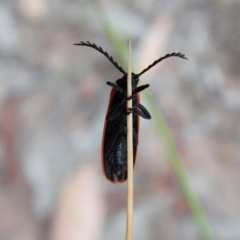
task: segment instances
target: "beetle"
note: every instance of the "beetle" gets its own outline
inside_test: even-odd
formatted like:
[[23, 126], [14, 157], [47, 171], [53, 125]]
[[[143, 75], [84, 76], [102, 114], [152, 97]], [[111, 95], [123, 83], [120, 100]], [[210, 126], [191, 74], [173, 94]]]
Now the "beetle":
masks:
[[[117, 183], [126, 181], [127, 177], [127, 113], [128, 115], [131, 111], [133, 115], [133, 165], [135, 165], [137, 151], [139, 127], [139, 116], [145, 119], [151, 119], [151, 116], [147, 109], [140, 103], [140, 92], [149, 87], [151, 85], [147, 84], [138, 87], [139, 77], [158, 63], [167, 58], [172, 57], [179, 57], [185, 59], [187, 59], [184, 54], [174, 52], [158, 59], [138, 74], [132, 73], [132, 96], [127, 98], [127, 74], [119, 64], [105, 51], [94, 43], [86, 42], [75, 43], [74, 45], [91, 47], [98, 51], [107, 57], [110, 62], [124, 75], [114, 83], [112, 82], [106, 82], [112, 89], [110, 95], [110, 99], [105, 120], [102, 141], [102, 168], [105, 176], [110, 182]], [[132, 109], [127, 109], [127, 101], [132, 98]]]

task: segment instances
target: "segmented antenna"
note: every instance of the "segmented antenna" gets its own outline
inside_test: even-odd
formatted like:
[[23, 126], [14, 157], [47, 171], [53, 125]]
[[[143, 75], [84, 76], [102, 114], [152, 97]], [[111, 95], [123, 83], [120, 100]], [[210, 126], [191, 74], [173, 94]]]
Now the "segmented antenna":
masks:
[[173, 52], [173, 53], [165, 55], [165, 56], [160, 58], [154, 62], [141, 72], [138, 74], [136, 74], [138, 77], [149, 70], [151, 68], [157, 64], [158, 63], [167, 58], [175, 56], [173, 57], [179, 57], [185, 59], [187, 59], [184, 54], [180, 53], [177, 53]]
[[73, 45], [78, 45], [91, 47], [98, 51], [107, 57], [112, 64], [121, 72], [124, 74], [126, 74], [126, 73], [121, 66], [119, 66], [117, 62], [115, 62], [113, 58], [111, 57], [113, 56], [109, 56], [107, 52], [102, 49], [102, 48], [97, 46], [96, 44], [92, 43], [91, 44], [88, 40], [86, 43], [81, 41], [80, 43], [76, 43]]

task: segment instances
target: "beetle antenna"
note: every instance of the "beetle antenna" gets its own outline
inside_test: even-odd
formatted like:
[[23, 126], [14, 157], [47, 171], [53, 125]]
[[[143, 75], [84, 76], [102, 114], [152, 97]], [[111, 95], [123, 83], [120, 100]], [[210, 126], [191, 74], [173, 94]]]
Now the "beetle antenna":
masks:
[[109, 54], [100, 47], [99, 48], [96, 44], [92, 43], [91, 44], [88, 40], [86, 43], [81, 41], [80, 43], [76, 43], [73, 45], [78, 45], [91, 47], [98, 51], [107, 57], [112, 64], [121, 72], [124, 74], [126, 74], [126, 73], [121, 66], [120, 67], [116, 61], [114, 61], [114, 60], [111, 55], [110, 57]]
[[184, 54], [180, 53], [177, 53], [173, 52], [173, 53], [165, 55], [166, 56], [162, 57], [155, 61], [145, 69], [141, 72], [138, 74], [137, 75], [138, 77], [149, 70], [151, 68], [163, 60], [170, 57], [179, 57], [185, 59], [187, 59]]

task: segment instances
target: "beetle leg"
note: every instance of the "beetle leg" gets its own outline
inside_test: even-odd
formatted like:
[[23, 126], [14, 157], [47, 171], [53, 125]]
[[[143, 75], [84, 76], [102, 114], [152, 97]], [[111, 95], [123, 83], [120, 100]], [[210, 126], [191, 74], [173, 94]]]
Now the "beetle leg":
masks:
[[138, 104], [136, 110], [139, 116], [140, 115], [142, 118], [147, 119], [151, 119], [151, 116], [147, 109], [142, 105], [139, 103]]
[[132, 95], [126, 98], [126, 100], [128, 100], [133, 99], [133, 95], [134, 97], [133, 93]]
[[145, 84], [147, 85], [143, 85], [138, 87], [134, 90], [134, 93], [138, 93], [138, 92], [142, 91], [147, 88], [151, 86], [149, 84]]
[[131, 97], [127, 97], [127, 101], [128, 100], [132, 99], [134, 94], [138, 93], [138, 92], [142, 91], [150, 86], [149, 84], [145, 84], [147, 85], [143, 85], [139, 87], [138, 87], [133, 91], [133, 95], [130, 96]]
[[123, 89], [116, 84], [111, 82], [107, 82], [106, 84], [110, 86], [115, 89], [115, 90], [121, 92], [122, 93], [125, 91]]
[[126, 111], [126, 112], [128, 116], [131, 112], [132, 114], [132, 111], [135, 109], [133, 108], [128, 108]]

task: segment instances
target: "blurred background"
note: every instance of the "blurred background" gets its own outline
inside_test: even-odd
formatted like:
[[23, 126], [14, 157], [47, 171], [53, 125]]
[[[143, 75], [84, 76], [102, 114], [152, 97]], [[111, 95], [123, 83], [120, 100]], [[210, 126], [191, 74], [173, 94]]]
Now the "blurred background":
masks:
[[[101, 143], [103, 126], [111, 88], [105, 84], [108, 80], [114, 82], [123, 75], [101, 54], [95, 50], [87, 47], [73, 46], [78, 41], [89, 41], [101, 46], [126, 70], [127, 46], [122, 43], [132, 40], [132, 58], [135, 73], [139, 73], [155, 60], [169, 52], [182, 52], [188, 57], [188, 61], [177, 58], [170, 58], [159, 64], [141, 77], [142, 84], [150, 83], [150, 88], [144, 91], [152, 95], [158, 111], [167, 124], [166, 129], [172, 134], [173, 148], [164, 134], [159, 134], [158, 127], [164, 129], [164, 123], [157, 122], [151, 102], [141, 92], [143, 105], [147, 107], [154, 118], [150, 121], [141, 119], [138, 157], [134, 172], [135, 194], [134, 225], [134, 240], [196, 240], [205, 239], [236, 240], [240, 239], [240, 84], [240, 5], [239, 1], [188, 0], [162, 1], [153, 0], [113, 1], [20, 0], [14, 1], [1, 0], [0, 5], [0, 191], [0, 240], [7, 240], [96, 240], [125, 239], [125, 224], [126, 184], [111, 184], [104, 178], [101, 168]], [[187, 170], [187, 174], [173, 164], [175, 154]], [[189, 186], [196, 199], [188, 200], [184, 186]], [[196, 221], [200, 215], [204, 221], [206, 233], [200, 222]], [[194, 201], [201, 204], [194, 214]]]

